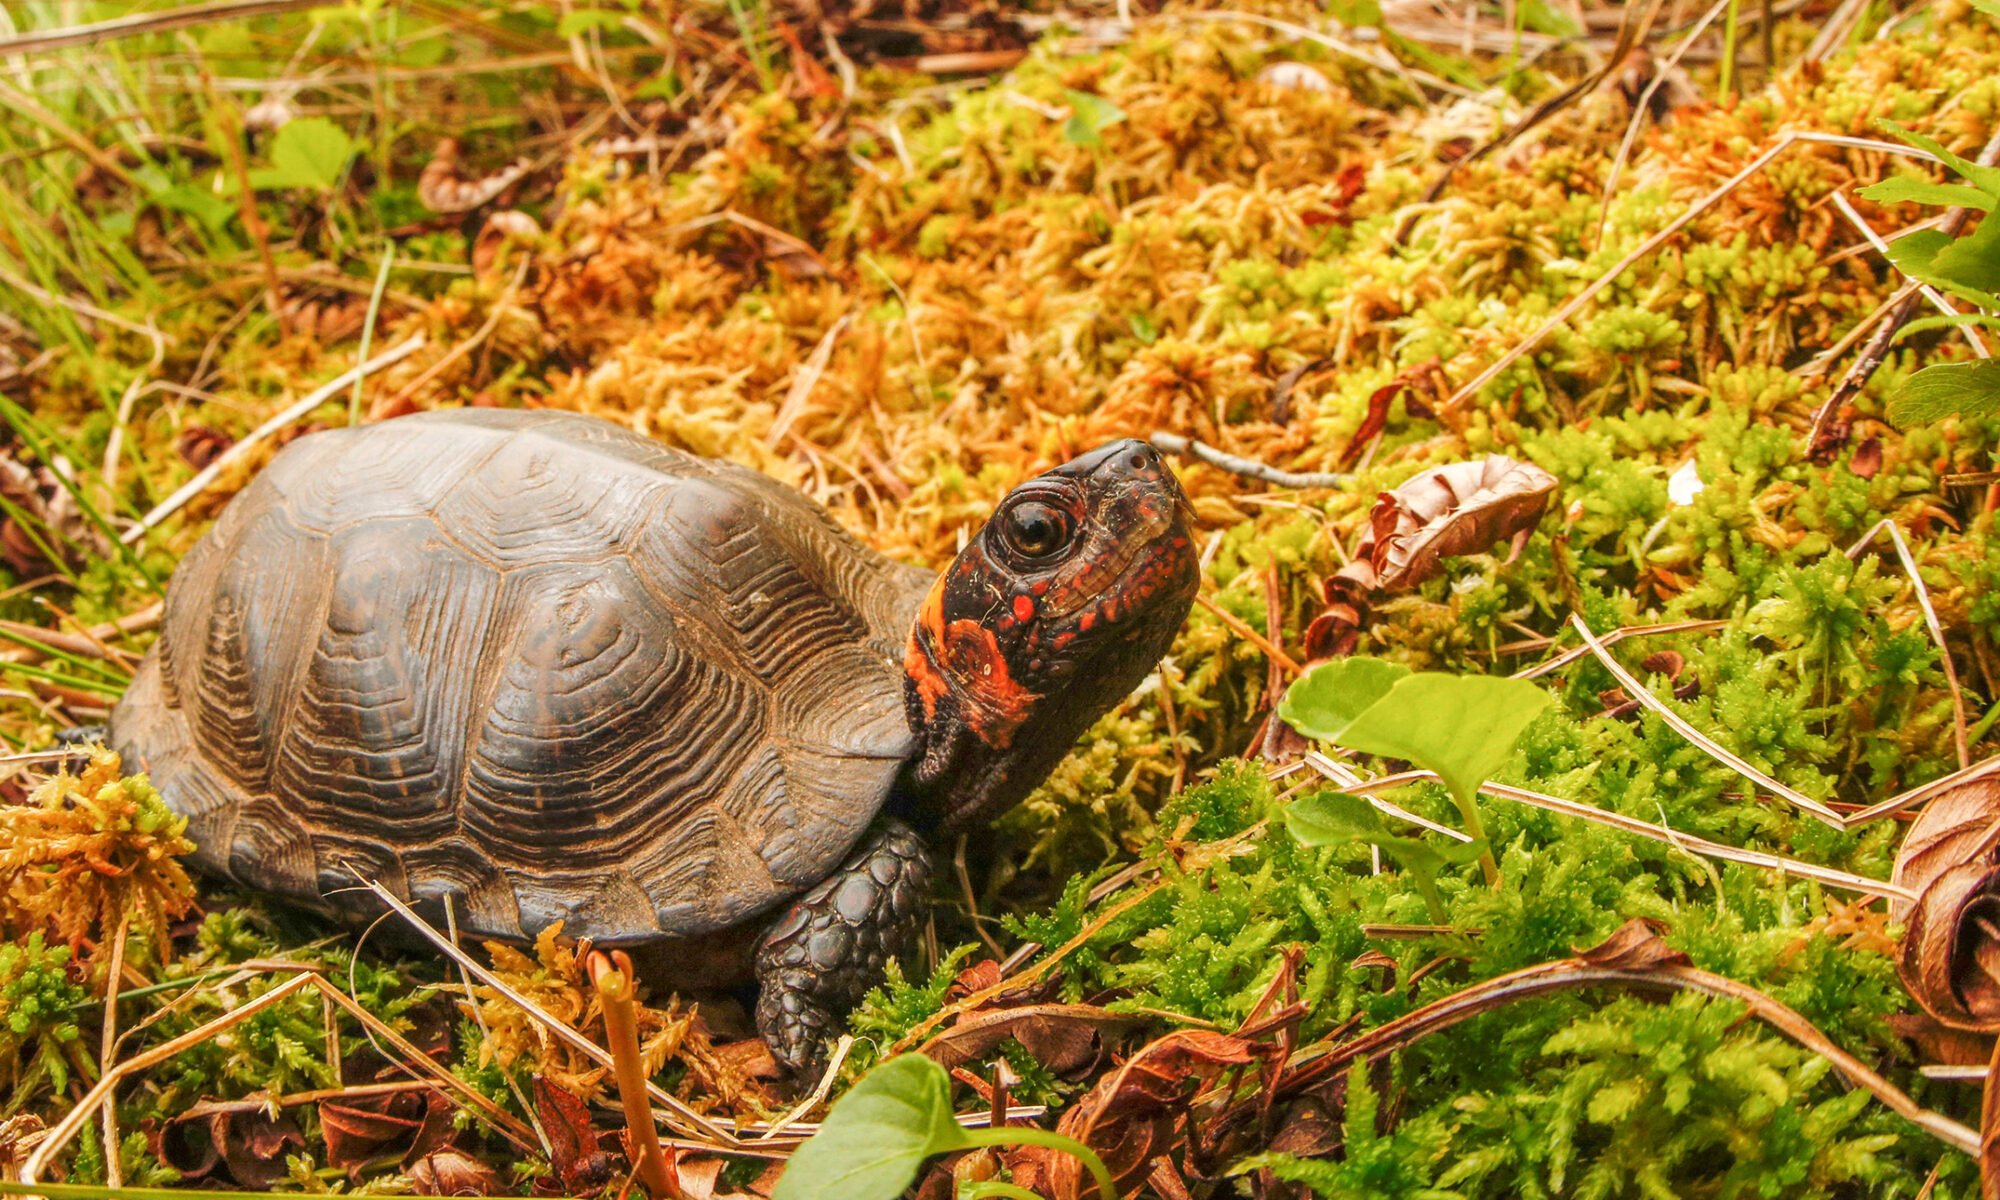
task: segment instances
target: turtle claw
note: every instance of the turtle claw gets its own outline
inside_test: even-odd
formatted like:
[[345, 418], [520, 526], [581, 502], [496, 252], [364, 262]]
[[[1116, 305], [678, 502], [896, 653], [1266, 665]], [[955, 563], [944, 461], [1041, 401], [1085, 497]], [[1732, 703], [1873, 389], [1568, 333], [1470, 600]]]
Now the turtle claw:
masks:
[[884, 819], [874, 827], [840, 869], [796, 899], [773, 924], [756, 949], [755, 974], [760, 988], [755, 1020], [775, 1059], [798, 1081], [811, 1078], [824, 1069], [827, 1041], [841, 1028], [846, 1012], [880, 981], [889, 960], [914, 948], [920, 928], [920, 909], [930, 874], [929, 851], [920, 838], [903, 823]]

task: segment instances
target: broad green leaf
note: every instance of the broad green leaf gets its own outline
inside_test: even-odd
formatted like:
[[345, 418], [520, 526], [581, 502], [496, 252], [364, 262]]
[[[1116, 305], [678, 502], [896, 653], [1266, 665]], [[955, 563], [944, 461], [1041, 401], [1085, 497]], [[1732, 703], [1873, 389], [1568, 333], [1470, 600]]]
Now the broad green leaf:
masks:
[[278, 129], [272, 140], [269, 167], [250, 172], [252, 186], [258, 190], [306, 189], [327, 192], [335, 187], [355, 149], [355, 143], [340, 127], [324, 117], [309, 117], [290, 121]]
[[1392, 857], [1409, 876], [1440, 923], [1445, 919], [1442, 901], [1435, 888], [1435, 878], [1446, 866], [1475, 862], [1488, 848], [1484, 839], [1463, 843], [1452, 840], [1440, 845], [1388, 833], [1380, 813], [1363, 798], [1335, 792], [1319, 792], [1288, 805], [1283, 816], [1288, 829], [1298, 842], [1309, 847], [1362, 843], [1375, 845]]
[[1969, 0], [1972, 7], [2000, 20], [2000, 0]]
[[1550, 701], [1545, 691], [1527, 681], [1487, 676], [1462, 676], [1425, 672], [1410, 675], [1396, 682], [1385, 695], [1352, 720], [1335, 740], [1349, 748], [1379, 755], [1405, 759], [1435, 772], [1462, 805], [1470, 803], [1478, 787], [1506, 763], [1519, 736]]
[[1967, 183], [1942, 183], [1906, 176], [1891, 179], [1860, 189], [1859, 195], [1877, 203], [1916, 203], [1946, 207], [1968, 207], [1991, 212], [1996, 202], [1995, 198]]
[[1395, 683], [1411, 674], [1407, 667], [1380, 659], [1351, 657], [1317, 665], [1289, 687], [1278, 709], [1278, 717], [1306, 737], [1339, 742], [1341, 733], [1365, 710], [1384, 696]]
[[1931, 261], [1931, 270], [1945, 285], [1962, 294], [1973, 293], [2000, 294], [2000, 220], [1983, 219], [1973, 232], [1959, 236], [1937, 251]]
[[1064, 125], [1064, 134], [1067, 140], [1079, 146], [1097, 147], [1103, 144], [1101, 134], [1103, 130], [1126, 119], [1126, 113], [1114, 103], [1097, 95], [1065, 88], [1065, 98], [1073, 113]]
[[832, 1107], [817, 1133], [796, 1151], [773, 1193], [773, 1200], [895, 1200], [914, 1182], [921, 1164], [930, 1156], [972, 1144], [953, 1118], [947, 1073], [922, 1054], [905, 1054], [873, 1068]]
[[1989, 359], [1965, 363], [1937, 364], [1926, 367], [1904, 380], [1891, 396], [1888, 410], [1891, 420], [1899, 427], [1906, 428], [1938, 421], [1950, 416], [1985, 417], [2000, 411], [2000, 360]]
[[1913, 132], [1893, 121], [1883, 120], [1882, 126], [1897, 137], [1936, 156], [1969, 183], [2000, 201], [2000, 167], [1984, 167], [1945, 148], [1942, 144], [1927, 136]]
[[1324, 790], [1302, 798], [1288, 805], [1283, 813], [1286, 826], [1297, 841], [1308, 847], [1350, 844], [1357, 841], [1372, 842], [1387, 834], [1379, 812], [1363, 798]]
[[[1952, 253], [1955, 240], [1937, 230], [1919, 230], [1889, 243], [1888, 256], [1891, 262], [1908, 277], [1961, 296], [1982, 307], [2000, 307], [2000, 296], [1974, 286], [1971, 280], [1982, 275], [1978, 270], [1977, 251]], [[1940, 259], [1960, 267], [1957, 274], [1940, 266]], [[1968, 264], [1966, 257], [1968, 253], [1973, 257]]]

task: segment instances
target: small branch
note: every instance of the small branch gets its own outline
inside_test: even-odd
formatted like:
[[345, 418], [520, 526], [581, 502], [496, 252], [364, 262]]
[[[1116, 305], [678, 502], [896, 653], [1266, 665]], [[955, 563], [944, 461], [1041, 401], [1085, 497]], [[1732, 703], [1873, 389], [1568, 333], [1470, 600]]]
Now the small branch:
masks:
[[189, 5], [161, 12], [140, 13], [117, 18], [0, 38], [0, 58], [59, 49], [79, 45], [95, 45], [111, 40], [154, 33], [206, 23], [241, 20], [246, 18], [313, 7], [324, 0], [222, 0], [216, 3]]
[[[1876, 329], [1839, 385], [1815, 413], [1808, 437], [1809, 453], [1816, 458], [1830, 455], [1845, 440], [1844, 433], [1836, 438], [1833, 426], [1835, 416], [1862, 390], [1885, 359], [1892, 343], [1924, 298], [1919, 291], [1911, 291]], [[1955, 237], [1970, 218], [1972, 209], [1964, 207], [1946, 209], [1938, 229], [1948, 237]], [[1983, 148], [1976, 161], [1984, 167], [2000, 162], [2000, 131], [1996, 131]]]
[[1205, 594], [1197, 593], [1196, 602], [1214, 615], [1229, 628], [1262, 651], [1272, 663], [1294, 677], [1301, 675], [1304, 669], [1282, 649], [1245, 622], [1224, 610]]
[[1195, 459], [1231, 473], [1261, 481], [1277, 487], [1296, 489], [1338, 489], [1347, 486], [1353, 480], [1353, 475], [1324, 472], [1298, 473], [1287, 471], [1223, 451], [1200, 441], [1165, 432], [1155, 432], [1150, 439], [1151, 444], [1162, 452]]

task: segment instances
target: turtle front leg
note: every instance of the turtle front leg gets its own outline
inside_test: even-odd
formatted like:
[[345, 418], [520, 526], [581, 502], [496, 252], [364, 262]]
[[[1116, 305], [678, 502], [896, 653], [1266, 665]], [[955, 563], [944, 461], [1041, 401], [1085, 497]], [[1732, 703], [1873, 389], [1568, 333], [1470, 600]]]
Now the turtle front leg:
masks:
[[915, 948], [921, 927], [921, 909], [931, 870], [928, 847], [902, 822], [886, 819], [876, 823], [841, 868], [792, 902], [756, 947], [754, 974], [760, 989], [755, 1020], [774, 1057], [798, 1079], [815, 1074], [824, 1063], [827, 1039], [839, 1031], [846, 1013], [881, 979], [888, 961]]

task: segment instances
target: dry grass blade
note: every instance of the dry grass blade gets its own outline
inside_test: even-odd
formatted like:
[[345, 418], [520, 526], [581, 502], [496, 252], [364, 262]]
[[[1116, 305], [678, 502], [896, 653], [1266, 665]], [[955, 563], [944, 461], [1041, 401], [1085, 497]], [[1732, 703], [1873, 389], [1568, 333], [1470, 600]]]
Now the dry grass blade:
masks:
[[1995, 756], [1908, 790], [1878, 804], [1851, 814], [1844, 819], [1844, 826], [1850, 829], [1873, 820], [1889, 816], [1925, 802], [1963, 783], [2000, 772], [2000, 756]]
[[[617, 1069], [613, 1055], [528, 999], [449, 940], [392, 893], [378, 883], [364, 877], [349, 864], [349, 870], [388, 907], [459, 966], [516, 1005], [556, 1037], [586, 1057], [606, 1068]], [[716, 1141], [708, 1149], [737, 1149], [737, 1137], [711, 1119], [691, 1109], [664, 1090], [648, 1082], [646, 1094], [672, 1114], [665, 1118], [670, 1126], [679, 1123]]]
[[222, 0], [216, 3], [189, 5], [161, 12], [146, 12], [100, 21], [0, 38], [0, 57], [30, 54], [81, 45], [97, 45], [110, 40], [183, 28], [199, 24], [236, 20], [312, 7], [321, 0]]
[[1951, 653], [1928, 591], [1919, 573], [1915, 560], [1897, 523], [1892, 518], [1886, 518], [1871, 529], [1848, 550], [1847, 557], [1854, 559], [1879, 532], [1886, 530], [1894, 547], [1903, 570], [1910, 581], [1929, 633], [1938, 651], [1941, 665], [1952, 699], [1954, 714], [1954, 739], [1957, 758], [1961, 770], [1969, 764], [1967, 712]]
[[[0, 635], [13, 634], [30, 638], [56, 651], [85, 658], [107, 657], [105, 642], [109, 639], [152, 629], [158, 625], [164, 611], [164, 602], [156, 602], [115, 621], [102, 623], [71, 634], [19, 622], [0, 620]], [[0, 662], [33, 664], [47, 658], [46, 652], [31, 646], [19, 646], [0, 651]]]
[[[1915, 895], [1897, 884], [1828, 868], [1779, 855], [1727, 845], [1581, 803], [1514, 786], [1489, 782], [1481, 785], [1481, 794], [1584, 820], [1661, 842], [1695, 855], [1783, 872], [1847, 891], [1907, 901]], [[1365, 796], [1420, 781], [1437, 781], [1437, 776], [1430, 771], [1412, 770], [1360, 782], [1341, 783], [1338, 776], [1312, 760], [1316, 756], [1309, 754], [1306, 761], [1336, 782], [1344, 793]]]
[[804, 411], [814, 389], [822, 377], [840, 336], [852, 319], [852, 313], [844, 313], [823, 335], [806, 361], [799, 369], [764, 441], [767, 447], [776, 447], [800, 414]]
[[1606, 176], [1593, 245], [1601, 245], [1611, 205], [1620, 176], [1639, 134], [1649, 114], [1652, 99], [1705, 31], [1736, 0], [1718, 0], [1697, 21], [1674, 51], [1658, 69], [1634, 103], [1634, 110]]
[[35, 1184], [55, 1154], [65, 1146], [124, 1078], [168, 1059], [215, 1036], [312, 985], [317, 976], [302, 972], [266, 993], [197, 1028], [123, 1062], [108, 1071], [50, 1131], [23, 1163], [18, 1176], [23, 1183]]
[[[1599, 640], [1600, 644], [1607, 647], [1630, 637], [1642, 637], [1687, 632], [1702, 632], [1726, 627], [1732, 622], [1716, 619], [1702, 619], [1623, 627], [1604, 634]], [[1563, 652], [1541, 663], [1513, 674], [1511, 678], [1527, 680], [1536, 679], [1560, 669], [1593, 653], [1587, 644]], [[1554, 641], [1551, 637], [1532, 644], [1547, 645]], [[1506, 653], [1512, 648], [1504, 645], [1499, 652]]]
[[[1876, 252], [1887, 258], [1890, 253], [1890, 246], [1853, 206], [1843, 191], [1835, 191], [1831, 197], [1833, 204]], [[1963, 315], [1935, 288], [1918, 280], [1910, 279], [1938, 311], [1946, 317], [1957, 318]], [[1970, 324], [1961, 324], [1958, 328], [1978, 358], [1984, 359], [1992, 357], [1984, 341]]]
[[1263, 652], [1271, 662], [1290, 675], [1295, 677], [1303, 673], [1304, 668], [1286, 652], [1245, 622], [1223, 609], [1205, 594], [1196, 594], [1196, 602], [1219, 619], [1223, 624]]
[[275, 415], [226, 450], [185, 484], [147, 513], [121, 540], [128, 545], [137, 543], [151, 530], [213, 484], [222, 472], [243, 456], [251, 448], [334, 398], [357, 382], [406, 358], [425, 344], [425, 336], [419, 332], [379, 355], [348, 370]]
[[1593, 655], [1625, 688], [1627, 695], [1655, 714], [1699, 749], [1761, 787], [1781, 797], [1836, 829], [1846, 829], [1846, 822], [1831, 809], [1760, 771], [1698, 730], [1659, 700], [1613, 657], [1579, 614], [1572, 614], [1570, 622], [1583, 638]]

